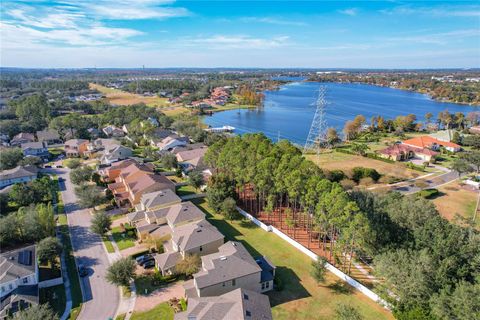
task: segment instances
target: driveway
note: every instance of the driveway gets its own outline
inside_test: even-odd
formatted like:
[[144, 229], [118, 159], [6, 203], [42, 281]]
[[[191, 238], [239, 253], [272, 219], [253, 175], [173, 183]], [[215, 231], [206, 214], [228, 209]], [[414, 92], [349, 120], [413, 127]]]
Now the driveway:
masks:
[[171, 285], [158, 289], [154, 291], [148, 295], [143, 295], [137, 291], [136, 303], [135, 301], [135, 312], [144, 312], [149, 310], [153, 308], [160, 303], [169, 301], [171, 299], [175, 298], [179, 299], [184, 297], [184, 293], [183, 282], [178, 282]]
[[120, 300], [119, 288], [107, 282], [105, 278], [106, 272], [109, 262], [100, 237], [89, 230], [90, 226], [91, 215], [88, 210], [79, 208], [76, 204], [77, 200], [74, 190], [74, 186], [70, 181], [68, 168], [62, 169], [52, 169], [44, 170], [56, 174], [64, 180], [60, 184], [60, 188], [67, 216], [76, 263], [85, 265], [89, 271], [89, 275], [80, 279], [84, 303], [78, 319], [91, 320], [106, 320], [115, 316]]

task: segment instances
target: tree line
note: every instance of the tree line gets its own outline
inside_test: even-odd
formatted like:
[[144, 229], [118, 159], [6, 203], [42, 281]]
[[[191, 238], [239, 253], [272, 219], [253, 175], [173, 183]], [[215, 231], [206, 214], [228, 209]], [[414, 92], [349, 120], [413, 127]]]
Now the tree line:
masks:
[[366, 192], [346, 192], [338, 183], [327, 180], [321, 170], [311, 162], [303, 158], [299, 150], [285, 140], [274, 144], [262, 134], [248, 134], [219, 141], [211, 146], [205, 157], [205, 161], [214, 168], [214, 174], [209, 183], [208, 195], [209, 205], [219, 211], [225, 199], [233, 197], [250, 213], [265, 212], [269, 215], [278, 215], [282, 213], [286, 224], [293, 228], [293, 236], [298, 227], [307, 226], [312, 233], [318, 233], [321, 244], [328, 259], [348, 273], [352, 264], [348, 256], [372, 260], [376, 274], [385, 280], [381, 293], [394, 307], [395, 316], [400, 319], [468, 319], [467, 315], [478, 313], [479, 302], [475, 299], [461, 300], [465, 295], [477, 293], [479, 289], [480, 251], [480, 235], [472, 228], [453, 225], [439, 215], [432, 203], [415, 195], [406, 197], [398, 193], [389, 193], [385, 195], [376, 195]]

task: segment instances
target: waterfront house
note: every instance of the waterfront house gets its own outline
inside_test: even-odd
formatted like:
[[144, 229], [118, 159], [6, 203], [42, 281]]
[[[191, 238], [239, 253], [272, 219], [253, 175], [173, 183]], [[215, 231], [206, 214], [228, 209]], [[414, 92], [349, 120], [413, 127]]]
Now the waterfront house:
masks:
[[175, 314], [174, 320], [229, 320], [233, 319], [238, 320], [269, 320], [273, 319], [269, 300], [268, 296], [246, 289], [239, 288], [219, 296], [209, 297], [203, 297], [189, 298], [188, 303], [187, 310]]
[[436, 138], [429, 136], [421, 136], [403, 141], [402, 140], [402, 144], [413, 147], [420, 148], [427, 148], [434, 151], [438, 151], [442, 147], [449, 151], [453, 152], [457, 152], [461, 150], [461, 146], [457, 144], [447, 141], [440, 140]]
[[425, 161], [431, 161], [439, 153], [432, 150], [425, 148], [413, 147], [408, 145], [402, 144], [395, 144], [382, 150], [380, 150], [378, 154], [383, 158], [396, 161], [405, 161], [413, 158], [417, 158], [421, 159]]
[[18, 166], [15, 168], [7, 170], [0, 171], [0, 188], [1, 188], [18, 183], [25, 183], [33, 180], [37, 178], [38, 172], [38, 168], [32, 165], [27, 166]]
[[4, 319], [20, 310], [28, 308], [32, 305], [39, 303], [39, 293], [38, 288], [39, 274], [36, 256], [35, 246], [33, 245], [11, 251], [0, 253], [0, 319]]
[[250, 290], [260, 293], [272, 290], [275, 272], [275, 268], [265, 257], [261, 265], [254, 260], [245, 248], [240, 242], [230, 241], [220, 246], [218, 252], [208, 255], [202, 257], [202, 263], [201, 270], [197, 273], [193, 275], [193, 280], [188, 281], [184, 285], [186, 295], [189, 299], [198, 297], [217, 296], [239, 288]]

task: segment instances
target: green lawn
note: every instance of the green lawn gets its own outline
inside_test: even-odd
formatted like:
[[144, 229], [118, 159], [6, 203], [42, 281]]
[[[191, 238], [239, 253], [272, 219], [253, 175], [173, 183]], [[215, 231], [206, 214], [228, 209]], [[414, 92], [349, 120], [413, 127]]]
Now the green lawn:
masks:
[[172, 320], [174, 317], [174, 310], [168, 305], [169, 304], [165, 302], [158, 305], [152, 309], [146, 312], [138, 313], [140, 312], [134, 312], [131, 317], [132, 320], [148, 320], [152, 319], [159, 320]]
[[80, 285], [79, 279], [72, 248], [66, 214], [64, 212], [64, 205], [62, 200], [60, 191], [57, 191], [57, 198], [58, 199], [57, 206], [57, 215], [58, 231], [62, 238], [63, 250], [65, 254], [66, 262], [70, 284], [72, 296], [72, 309], [70, 319], [76, 319], [80, 310], [81, 303], [83, 302], [83, 298]]
[[362, 294], [345, 284], [332, 274], [328, 274], [326, 283], [317, 285], [310, 275], [311, 259], [274, 234], [266, 232], [249, 221], [227, 221], [220, 215], [213, 214], [204, 199], [196, 199], [192, 201], [196, 204], [207, 214], [208, 220], [224, 234], [227, 240], [241, 241], [254, 257], [264, 255], [268, 257], [277, 267], [276, 273], [285, 288], [281, 292], [274, 291], [269, 294], [274, 319], [312, 319], [313, 314], [315, 319], [333, 319], [336, 303], [343, 303], [351, 305], [357, 308], [365, 319], [393, 319], [392, 314]]
[[122, 233], [122, 228], [120, 227], [116, 227], [112, 228], [111, 232], [113, 237], [119, 248], [121, 250], [135, 246], [136, 236], [136, 234], [134, 228], [129, 226], [127, 223], [125, 226], [126, 231]]
[[178, 196], [182, 196], [186, 195], [195, 194], [196, 192], [195, 188], [189, 185], [183, 185], [185, 186], [181, 186], [176, 189], [176, 192]]
[[112, 243], [111, 242], [108, 237], [109, 236], [104, 236], [103, 235], [102, 240], [106, 248], [108, 253], [114, 253], [115, 251], [115, 250]]
[[59, 317], [63, 314], [66, 304], [66, 297], [65, 288], [63, 284], [47, 288], [41, 288], [39, 291], [39, 295], [40, 303], [48, 303], [54, 312], [56, 312]]
[[137, 291], [137, 295], [147, 295], [156, 290], [178, 280], [179, 278], [175, 276], [168, 276], [164, 277], [159, 273], [154, 274], [147, 274], [141, 275], [135, 278], [135, 284]]

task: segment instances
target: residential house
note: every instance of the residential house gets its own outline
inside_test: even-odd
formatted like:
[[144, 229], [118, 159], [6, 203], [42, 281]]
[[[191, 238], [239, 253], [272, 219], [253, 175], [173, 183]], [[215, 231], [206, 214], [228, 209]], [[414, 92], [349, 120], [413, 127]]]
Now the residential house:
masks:
[[145, 134], [143, 135], [144, 139], [148, 139], [151, 145], [155, 147], [157, 143], [159, 143], [164, 139], [173, 134], [171, 130], [159, 128], [155, 128], [149, 135]]
[[126, 159], [131, 156], [134, 154], [133, 153], [132, 149], [125, 147], [121, 145], [115, 145], [117, 146], [110, 147], [105, 149], [100, 159], [101, 164], [111, 164], [118, 161]]
[[[109, 183], [114, 182], [117, 177], [119, 176], [123, 169], [133, 164], [138, 164], [138, 162], [132, 159], [125, 159], [127, 160], [120, 161], [113, 164], [109, 167], [104, 168], [100, 168], [99, 171], [98, 171], [104, 181]], [[153, 166], [152, 166], [148, 164], [144, 166], [149, 167], [149, 170], [153, 172]]]
[[418, 148], [403, 144], [395, 144], [384, 149], [379, 151], [380, 156], [386, 159], [397, 161], [405, 161], [414, 158], [419, 158], [425, 161], [430, 161], [439, 153], [432, 150], [425, 148]]
[[0, 188], [1, 188], [18, 183], [25, 183], [33, 180], [37, 178], [38, 172], [38, 168], [32, 165], [28, 166], [18, 166], [15, 168], [7, 170], [0, 171]]
[[44, 142], [49, 146], [57, 144], [61, 144], [63, 143], [58, 132], [58, 131], [50, 129], [50, 130], [37, 131], [36, 134], [38, 142]]
[[96, 128], [91, 127], [93, 128], [88, 128], [87, 131], [92, 139], [99, 137], [100, 133], [100, 131]]
[[219, 296], [211, 297], [192, 298], [188, 300], [187, 311], [176, 313], [173, 320], [233, 320], [273, 320], [269, 299], [268, 296], [249, 290], [239, 288]]
[[99, 151], [107, 149], [112, 148], [121, 144], [118, 140], [109, 138], [105, 139], [106, 138], [97, 138], [89, 143], [87, 147], [87, 150], [93, 153]]
[[160, 151], [169, 151], [176, 147], [188, 145], [187, 144], [189, 141], [188, 137], [181, 137], [177, 135], [171, 135], [163, 139], [155, 145], [155, 146], [159, 148]]
[[35, 138], [33, 134], [29, 133], [20, 133], [16, 135], [10, 140], [10, 145], [13, 146], [19, 146], [22, 144], [33, 142], [35, 141]]
[[443, 141], [433, 137], [429, 136], [421, 136], [415, 138], [409, 139], [402, 142], [402, 144], [409, 146], [420, 148], [426, 148], [430, 149], [434, 151], [438, 151], [442, 147], [449, 151], [453, 152], [457, 152], [461, 150], [461, 146], [457, 144], [447, 141]]
[[207, 220], [200, 220], [200, 221], [184, 224], [172, 229], [171, 238], [169, 241], [164, 243], [165, 253], [155, 255], [156, 266], [162, 273], [164, 275], [172, 273], [176, 264], [190, 254], [195, 254], [201, 256], [211, 254], [218, 251], [218, 249], [224, 242], [224, 236], [213, 226]]
[[202, 145], [196, 148], [180, 151], [176, 153], [176, 157], [179, 164], [186, 173], [197, 168], [202, 170], [206, 168], [206, 167], [203, 161], [204, 156], [208, 149], [208, 146]]
[[25, 247], [0, 254], [0, 319], [4, 319], [18, 311], [39, 303], [38, 292], [38, 286], [39, 276], [36, 256], [35, 245]]
[[46, 158], [49, 156], [48, 147], [46, 142], [31, 142], [27, 143], [21, 144], [21, 148], [24, 155], [24, 156], [28, 157], [29, 156], [33, 156], [42, 158]]
[[105, 127], [102, 130], [105, 134], [106, 135], [110, 137], [122, 137], [126, 134], [125, 133], [122, 129], [117, 127], [113, 125], [109, 125]]
[[158, 191], [151, 193], [143, 194], [140, 200], [140, 202], [136, 207], [136, 211], [154, 211], [163, 208], [172, 206], [181, 202], [181, 198], [171, 189], [167, 189]]
[[273, 289], [273, 281], [275, 274], [275, 267], [264, 257], [260, 264], [255, 261], [240, 242], [230, 241], [220, 246], [218, 252], [208, 255], [202, 257], [202, 263], [201, 270], [197, 273], [193, 275], [193, 280], [188, 281], [184, 285], [186, 295], [189, 299], [199, 297], [218, 296], [239, 288], [245, 289], [260, 293], [268, 291]]
[[71, 140], [67, 140], [64, 144], [64, 149], [67, 157], [82, 157], [89, 153], [88, 151], [88, 147], [89, 141], [84, 139], [69, 139]]
[[133, 214], [129, 216], [130, 221], [137, 221], [133, 223], [136, 227], [137, 233], [141, 240], [151, 237], [151, 238], [160, 239], [171, 235], [173, 229], [183, 225], [200, 221], [205, 219], [205, 214], [192, 203], [188, 201], [176, 204], [175, 205], [151, 211], [147, 211], [143, 212], [143, 219], [139, 219], [138, 214], [134, 219]]
[[8, 146], [9, 144], [9, 140], [10, 140], [8, 135], [6, 134], [0, 133], [0, 144], [3, 146]]
[[[147, 193], [167, 189], [175, 190], [175, 184], [163, 175], [155, 174], [151, 166], [140, 164], [136, 162], [136, 161], [125, 167], [123, 167], [123, 163], [120, 164], [119, 174], [115, 177], [115, 182], [108, 185], [108, 187], [113, 193], [118, 204], [121, 205], [125, 204], [129, 202], [132, 207], [139, 203], [142, 195]], [[111, 170], [107, 170], [108, 173]]]

